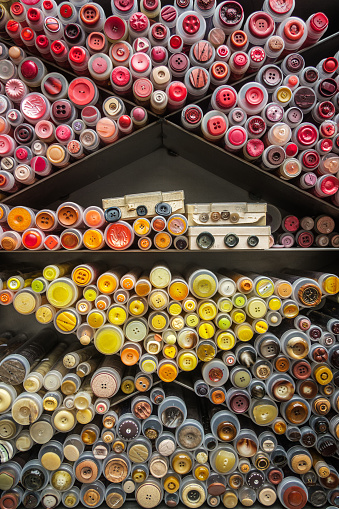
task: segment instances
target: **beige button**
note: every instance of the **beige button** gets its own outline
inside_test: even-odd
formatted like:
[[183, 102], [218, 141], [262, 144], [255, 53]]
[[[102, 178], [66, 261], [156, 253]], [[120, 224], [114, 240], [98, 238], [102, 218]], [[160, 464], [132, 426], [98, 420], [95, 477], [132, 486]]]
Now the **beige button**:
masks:
[[20, 424], [24, 425], [28, 425], [34, 422], [38, 419], [39, 415], [39, 408], [36, 402], [32, 399], [28, 397], [24, 397], [15, 401], [12, 407], [12, 416], [15, 421]]
[[54, 417], [54, 425], [56, 429], [62, 432], [66, 432], [70, 431], [73, 427], [75, 422], [75, 417], [73, 413], [67, 410], [63, 409], [56, 413]]
[[168, 463], [165, 458], [164, 458], [159, 455], [157, 455], [151, 459], [149, 466], [149, 468], [151, 475], [157, 478], [161, 478], [165, 476], [168, 470]]
[[229, 509], [232, 509], [236, 507], [238, 503], [238, 499], [235, 493], [226, 491], [224, 495], [222, 500], [225, 507]]
[[149, 457], [149, 452], [146, 446], [142, 444], [135, 444], [137, 445], [132, 445], [130, 449], [129, 450], [128, 455], [130, 460], [135, 463], [142, 463], [147, 461]]
[[18, 435], [16, 439], [15, 444], [18, 450], [22, 452], [29, 450], [32, 446], [33, 445], [33, 441], [29, 434], [28, 435], [27, 431]]
[[265, 488], [264, 488], [260, 491], [258, 496], [260, 503], [266, 506], [270, 506], [274, 504], [276, 500], [277, 496], [275, 491], [269, 487]]
[[41, 420], [36, 422], [31, 425], [29, 431], [32, 438], [36, 443], [40, 444], [44, 444], [50, 441], [52, 438], [54, 434], [54, 430], [51, 424], [47, 421], [45, 421]]
[[121, 458], [115, 458], [108, 461], [104, 469], [104, 474], [107, 480], [114, 483], [118, 483], [123, 482], [126, 478], [128, 474], [128, 466], [125, 460]]
[[146, 482], [141, 485], [138, 488], [135, 495], [137, 503], [142, 507], [146, 509], [151, 509], [155, 507], [161, 502], [162, 496], [161, 489], [157, 485], [150, 482]]
[[124, 502], [123, 497], [120, 493], [116, 493], [112, 492], [108, 494], [106, 498], [106, 503], [108, 506], [109, 507], [113, 509], [118, 509], [122, 506]]
[[8, 419], [2, 419], [0, 422], [0, 438], [3, 439], [11, 439], [16, 433], [17, 429], [15, 424], [12, 420]]
[[302, 474], [306, 473], [310, 470], [312, 466], [312, 462], [308, 455], [302, 454], [295, 454], [291, 460], [291, 465], [292, 469], [295, 473]]
[[187, 485], [183, 488], [181, 496], [184, 503], [187, 507], [194, 508], [200, 507], [204, 503], [206, 499], [206, 495], [204, 490], [201, 485], [192, 482]]

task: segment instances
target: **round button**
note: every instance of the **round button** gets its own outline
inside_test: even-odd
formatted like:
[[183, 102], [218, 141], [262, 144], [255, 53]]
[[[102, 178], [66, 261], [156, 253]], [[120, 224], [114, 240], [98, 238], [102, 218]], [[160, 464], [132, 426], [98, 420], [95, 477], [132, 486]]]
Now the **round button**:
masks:
[[74, 104], [78, 107], [83, 107], [87, 105], [94, 100], [96, 93], [96, 88], [93, 82], [86, 78], [76, 78], [69, 84], [68, 93], [69, 98], [72, 102]]
[[186, 16], [183, 20], [182, 26], [185, 33], [189, 35], [193, 35], [197, 33], [199, 31], [200, 27], [200, 21], [198, 17], [199, 16], [193, 15], [195, 14], [191, 14]]

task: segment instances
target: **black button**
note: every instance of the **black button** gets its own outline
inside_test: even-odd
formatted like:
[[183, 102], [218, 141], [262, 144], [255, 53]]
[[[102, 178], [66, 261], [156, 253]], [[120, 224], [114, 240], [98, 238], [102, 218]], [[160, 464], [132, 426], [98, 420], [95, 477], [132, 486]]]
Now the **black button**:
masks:
[[258, 237], [253, 235], [253, 236], [248, 237], [247, 242], [248, 246], [252, 248], [257, 246], [259, 242], [259, 238]]
[[144, 216], [146, 216], [148, 211], [146, 206], [142, 205], [141, 205], [137, 207], [136, 210], [137, 215], [141, 217]]
[[174, 240], [174, 245], [175, 249], [180, 250], [185, 250], [188, 246], [187, 238], [185, 237], [179, 237]]
[[112, 223], [119, 221], [121, 218], [121, 212], [119, 208], [117, 207], [111, 207], [107, 209], [106, 209], [104, 213], [105, 218], [107, 222]]
[[207, 232], [203, 232], [199, 234], [196, 240], [197, 245], [202, 249], [209, 249], [213, 246], [215, 242], [215, 238], [214, 237], [211, 233]]
[[172, 207], [167, 203], [161, 202], [155, 205], [155, 213], [158, 215], [165, 217], [169, 216], [172, 212]]
[[239, 238], [237, 235], [230, 233], [224, 237], [224, 243], [227, 247], [232, 248], [236, 247], [237, 246], [239, 242]]
[[33, 139], [34, 135], [34, 131], [32, 127], [28, 125], [25, 125], [21, 124], [15, 129], [14, 134], [15, 141], [20, 144], [25, 144], [30, 143]]

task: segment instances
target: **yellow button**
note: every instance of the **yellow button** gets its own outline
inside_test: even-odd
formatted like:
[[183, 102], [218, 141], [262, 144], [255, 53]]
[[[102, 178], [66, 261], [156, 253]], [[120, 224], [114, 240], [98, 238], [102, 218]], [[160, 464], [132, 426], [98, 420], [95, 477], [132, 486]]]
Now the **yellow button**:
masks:
[[140, 236], [143, 236], [148, 234], [150, 230], [150, 222], [145, 218], [139, 218], [134, 221], [133, 226], [135, 233]]
[[278, 311], [281, 307], [281, 303], [280, 299], [279, 299], [275, 297], [271, 297], [273, 298], [269, 299], [268, 305], [270, 309], [270, 310], [274, 311]]
[[125, 308], [119, 305], [111, 307], [108, 313], [108, 321], [114, 325], [120, 325], [124, 324], [127, 318], [127, 313]]
[[210, 339], [214, 336], [215, 330], [215, 328], [213, 324], [209, 322], [201, 322], [198, 329], [199, 336], [204, 339]]
[[174, 476], [173, 475], [169, 475], [169, 476], [165, 478], [163, 483], [164, 489], [165, 491], [169, 493], [173, 493], [177, 492], [180, 486], [179, 480]]
[[89, 289], [85, 289], [83, 293], [83, 296], [87, 301], [92, 302], [97, 298], [98, 294], [98, 292], [93, 288], [87, 288]]
[[154, 329], [158, 331], [159, 331], [163, 330], [166, 326], [167, 325], [167, 321], [165, 317], [163, 315], [159, 315], [157, 314], [153, 316], [151, 322], [153, 330]]
[[157, 366], [155, 361], [150, 359], [147, 359], [143, 361], [141, 365], [143, 371], [147, 373], [152, 373], [156, 371]]
[[208, 298], [212, 297], [215, 293], [217, 288], [217, 284], [214, 278], [208, 274], [202, 274], [204, 275], [199, 275], [194, 279], [193, 284], [193, 290], [196, 295], [200, 298]]
[[161, 380], [165, 382], [170, 382], [174, 381], [178, 374], [177, 369], [175, 365], [171, 363], [164, 363], [159, 367], [158, 371], [158, 375]]
[[220, 449], [216, 454], [214, 458], [215, 468], [216, 471], [222, 474], [225, 474], [231, 471], [235, 464], [236, 458], [235, 459], [235, 454], [231, 451], [224, 449]]
[[183, 306], [185, 311], [187, 312], [191, 312], [195, 311], [196, 307], [196, 301], [192, 299], [187, 299], [184, 304]]
[[195, 328], [198, 324], [200, 320], [199, 319], [198, 315], [195, 313], [188, 313], [187, 315], [186, 313], [185, 320], [187, 326]]
[[105, 322], [105, 318], [103, 314], [98, 311], [93, 310], [93, 311], [90, 312], [87, 317], [87, 321], [90, 326], [94, 328], [98, 328], [102, 326]]
[[255, 319], [264, 317], [267, 311], [266, 303], [258, 299], [252, 299], [248, 304], [247, 308], [249, 316]]
[[217, 352], [216, 351], [215, 347], [212, 345], [202, 343], [198, 346], [197, 351], [198, 358], [202, 361], [205, 362], [211, 361], [215, 356]]
[[194, 474], [195, 478], [201, 481], [206, 481], [209, 476], [209, 470], [206, 466], [202, 465], [198, 465], [194, 470]]
[[236, 340], [234, 335], [230, 332], [229, 331], [225, 331], [218, 334], [217, 339], [217, 343], [218, 347], [222, 350], [229, 350], [233, 348], [235, 344]]
[[66, 281], [54, 280], [50, 285], [47, 290], [46, 296], [50, 304], [52, 304], [54, 307], [61, 308], [69, 306], [72, 302], [74, 298], [74, 289], [72, 285]]
[[246, 315], [243, 311], [239, 310], [238, 310], [233, 313], [232, 314], [232, 319], [235, 324], [239, 324], [243, 323], [246, 319]]
[[273, 283], [270, 279], [266, 278], [261, 278], [257, 283], [255, 288], [258, 295], [263, 298], [267, 298], [271, 296], [274, 292], [274, 287]]
[[114, 292], [116, 290], [117, 286], [117, 282], [116, 278], [112, 275], [108, 273], [104, 273], [98, 278], [97, 283], [100, 293], [105, 294], [110, 294]]
[[71, 310], [64, 310], [66, 311], [59, 312], [56, 317], [56, 324], [58, 328], [62, 331], [70, 333], [71, 332], [75, 330], [78, 322], [77, 317]]
[[192, 466], [192, 461], [189, 455], [185, 453], [180, 453], [175, 455], [172, 461], [172, 467], [175, 472], [179, 474], [185, 475], [186, 474], [191, 470]]
[[165, 297], [163, 293], [161, 292], [154, 292], [150, 297], [150, 302], [154, 309], [159, 309], [163, 308], [166, 304], [167, 302]]
[[259, 404], [255, 406], [254, 407], [252, 412], [255, 423], [259, 425], [268, 425], [274, 421], [278, 414], [278, 410], [275, 406], [270, 404], [265, 403], [263, 404]]
[[194, 370], [197, 365], [197, 359], [193, 353], [189, 352], [184, 352], [179, 356], [178, 361], [179, 367], [184, 371], [190, 371]]
[[46, 280], [50, 281], [54, 280], [57, 276], [57, 273], [54, 267], [52, 266], [47, 266], [43, 271], [43, 276]]
[[47, 306], [42, 306], [37, 309], [37, 310], [35, 314], [36, 320], [40, 323], [45, 324], [50, 323], [53, 319], [54, 318], [52, 310]]
[[143, 314], [145, 310], [145, 307], [144, 302], [138, 299], [133, 299], [129, 304], [129, 313], [135, 316], [139, 316]]
[[217, 313], [217, 308], [214, 303], [207, 302], [203, 302], [199, 307], [198, 311], [199, 315], [202, 320], [212, 320], [216, 317]]
[[298, 304], [290, 303], [283, 307], [283, 313], [284, 317], [289, 318], [295, 318], [299, 313], [299, 309], [297, 305]]
[[182, 310], [182, 307], [177, 303], [171, 303], [168, 309], [170, 315], [172, 316], [176, 316], [180, 314]]
[[331, 370], [328, 367], [324, 366], [319, 366], [314, 369], [314, 375], [316, 379], [317, 382], [321, 385], [325, 385], [331, 382], [333, 378], [333, 374]]
[[177, 350], [175, 346], [174, 346], [169, 345], [165, 346], [163, 351], [165, 356], [168, 358], [173, 359], [174, 359], [177, 353]]
[[10, 290], [15, 291], [19, 290], [20, 286], [20, 280], [14, 277], [12, 277], [7, 280], [7, 285]]
[[233, 307], [232, 301], [231, 300], [227, 298], [222, 298], [218, 303], [218, 304], [220, 311], [225, 312], [227, 313], [231, 311]]
[[92, 273], [89, 268], [83, 266], [82, 266], [75, 268], [72, 274], [72, 278], [75, 283], [79, 286], [87, 286], [91, 281], [92, 277]]
[[286, 87], [282, 87], [278, 90], [277, 95], [277, 97], [278, 101], [284, 104], [288, 103], [291, 99], [292, 95], [292, 92], [290, 88]]
[[55, 144], [54, 145], [50, 145], [47, 150], [46, 156], [49, 161], [53, 164], [58, 164], [62, 163], [65, 158], [65, 150], [62, 146]]
[[254, 328], [256, 333], [261, 334], [262, 334], [268, 331], [268, 323], [264, 320], [258, 320], [255, 325]]
[[240, 341], [246, 341], [244, 342], [251, 340], [253, 336], [253, 331], [251, 327], [247, 325], [240, 325], [237, 330], [237, 335]]
[[119, 351], [123, 343], [124, 339], [123, 333], [121, 329], [113, 325], [106, 325], [97, 331], [94, 338], [94, 343], [96, 347], [99, 352], [106, 355], [110, 355], [114, 354]]
[[328, 276], [323, 283], [323, 286], [326, 293], [331, 294], [335, 294], [339, 292], [339, 278], [336, 276]]
[[102, 233], [100, 230], [94, 229], [89, 229], [84, 232], [83, 238], [83, 242], [86, 248], [93, 250], [97, 250], [98, 249], [102, 246], [104, 238]]

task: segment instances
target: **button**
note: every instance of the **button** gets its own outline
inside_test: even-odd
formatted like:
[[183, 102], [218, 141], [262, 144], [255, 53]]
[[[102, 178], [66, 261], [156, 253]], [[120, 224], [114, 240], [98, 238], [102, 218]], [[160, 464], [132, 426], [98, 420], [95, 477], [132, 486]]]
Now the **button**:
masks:
[[80, 10], [79, 15], [82, 22], [87, 26], [92, 27], [99, 22], [100, 18], [100, 12], [98, 8], [94, 4], [86, 3]]
[[[216, 115], [212, 117], [207, 121], [207, 129], [209, 133], [213, 136], [221, 136], [225, 133], [227, 129], [227, 125], [226, 120], [222, 117], [218, 115]], [[211, 220], [212, 218], [212, 214], [211, 216]]]
[[[69, 98], [72, 102], [76, 106], [80, 108], [87, 105], [93, 101], [97, 92], [96, 87], [92, 81], [88, 79], [84, 78], [77, 78], [72, 80], [68, 88], [68, 94]], [[70, 51], [70, 52], [75, 49], [74, 46]]]
[[247, 238], [247, 245], [251, 248], [252, 248], [256, 247], [259, 243], [259, 239], [258, 237], [253, 235]]
[[219, 12], [219, 19], [223, 25], [230, 28], [240, 23], [244, 15], [242, 6], [238, 2], [232, 1], [227, 1], [222, 3]]
[[237, 246], [239, 242], [239, 238], [237, 235], [230, 233], [231, 234], [227, 234], [224, 238], [224, 244], [229, 248], [233, 248]]
[[271, 16], [267, 13], [259, 11], [259, 12], [252, 14], [250, 17], [248, 26], [249, 30], [253, 36], [261, 39], [265, 39], [269, 37], [274, 32], [275, 24]]

